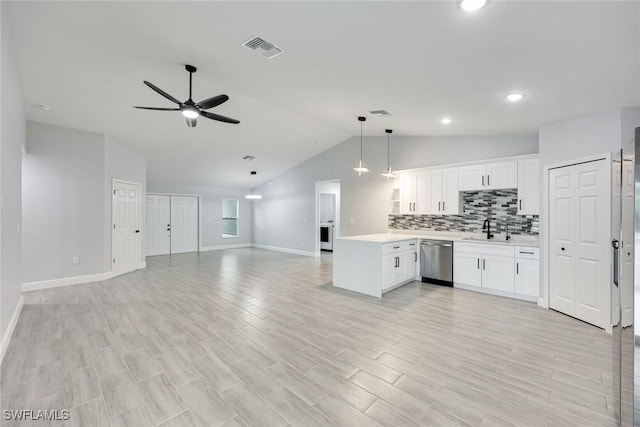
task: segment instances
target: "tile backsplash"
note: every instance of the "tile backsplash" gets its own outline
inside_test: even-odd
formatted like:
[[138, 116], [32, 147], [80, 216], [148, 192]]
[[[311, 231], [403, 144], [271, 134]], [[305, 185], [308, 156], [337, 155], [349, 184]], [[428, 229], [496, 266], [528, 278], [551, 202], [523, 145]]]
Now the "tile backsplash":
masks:
[[503, 190], [480, 191], [468, 191], [462, 193], [463, 214], [457, 215], [389, 215], [389, 228], [394, 229], [468, 232], [481, 232], [484, 220], [489, 219], [493, 230], [499, 233], [504, 232], [506, 225], [513, 235], [538, 235], [539, 229], [539, 215], [517, 215], [517, 189], [507, 189]]

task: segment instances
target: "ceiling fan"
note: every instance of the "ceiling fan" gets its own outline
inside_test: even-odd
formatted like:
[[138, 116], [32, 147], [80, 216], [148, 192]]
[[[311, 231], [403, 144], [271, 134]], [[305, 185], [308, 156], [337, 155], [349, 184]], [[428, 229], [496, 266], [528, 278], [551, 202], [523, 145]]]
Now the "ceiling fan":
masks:
[[196, 127], [198, 116], [202, 116], [210, 119], [233, 124], [240, 124], [238, 120], [206, 111], [204, 111], [217, 106], [227, 101], [229, 97], [223, 94], [208, 98], [196, 104], [192, 99], [192, 74], [196, 72], [197, 68], [191, 65], [185, 65], [185, 69], [189, 72], [189, 99], [182, 103], [177, 99], [151, 83], [145, 80], [143, 83], [167, 99], [178, 105], [178, 108], [145, 107], [137, 106], [133, 108], [161, 111], [181, 111], [186, 120], [187, 127]]

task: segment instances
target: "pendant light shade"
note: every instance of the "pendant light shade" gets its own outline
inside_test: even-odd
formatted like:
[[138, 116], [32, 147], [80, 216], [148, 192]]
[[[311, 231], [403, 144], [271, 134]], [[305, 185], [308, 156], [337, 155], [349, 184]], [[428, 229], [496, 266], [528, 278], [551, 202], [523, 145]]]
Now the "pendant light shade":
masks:
[[390, 178], [394, 178], [396, 176], [392, 172], [390, 165], [390, 135], [393, 131], [390, 129], [384, 129], [387, 134], [387, 169], [381, 175], [387, 178], [387, 182]]
[[363, 172], [364, 173], [369, 172], [369, 170], [363, 163], [363, 122], [366, 121], [366, 117], [360, 116], [359, 115], [358, 120], [358, 122], [359, 120], [361, 125], [360, 144], [360, 160], [358, 166], [354, 167], [354, 171], [358, 172], [358, 176], [361, 176]]

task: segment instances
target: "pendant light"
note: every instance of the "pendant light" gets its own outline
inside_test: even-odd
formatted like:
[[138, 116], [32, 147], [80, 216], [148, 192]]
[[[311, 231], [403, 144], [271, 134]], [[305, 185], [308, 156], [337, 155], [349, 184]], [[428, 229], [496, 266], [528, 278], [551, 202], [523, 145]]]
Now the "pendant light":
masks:
[[391, 178], [395, 178], [395, 174], [392, 173], [390, 165], [390, 135], [393, 131], [390, 129], [384, 129], [387, 134], [387, 170], [381, 174], [382, 176], [386, 177], [387, 181]]
[[361, 176], [363, 172], [364, 173], [369, 172], [369, 169], [365, 166], [363, 164], [363, 122], [366, 121], [366, 117], [360, 116], [359, 115], [358, 120], [358, 122], [359, 120], [361, 125], [360, 146], [360, 161], [358, 166], [353, 169], [358, 172], [358, 176]]

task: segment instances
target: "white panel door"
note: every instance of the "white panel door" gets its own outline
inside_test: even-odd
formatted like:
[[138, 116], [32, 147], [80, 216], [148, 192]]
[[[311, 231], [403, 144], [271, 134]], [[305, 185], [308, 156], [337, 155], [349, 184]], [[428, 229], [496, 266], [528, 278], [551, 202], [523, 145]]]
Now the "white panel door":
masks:
[[460, 206], [459, 181], [459, 173], [458, 168], [450, 168], [442, 170], [442, 200], [443, 204], [442, 213], [450, 215], [455, 215], [459, 214]]
[[417, 254], [413, 251], [405, 251], [398, 254], [399, 260], [399, 273], [398, 282], [405, 282], [409, 280], [413, 280], [415, 277], [415, 266]]
[[611, 204], [609, 175], [606, 169], [606, 161], [584, 163], [577, 166], [577, 174], [575, 199], [577, 204], [576, 216], [573, 220], [577, 230], [576, 241], [576, 317], [587, 322], [603, 327], [607, 327], [610, 319], [608, 301], [610, 281], [610, 235], [611, 223], [610, 208]]
[[610, 320], [610, 294], [609, 287], [610, 267], [609, 239], [611, 223], [610, 210], [611, 203], [606, 161], [600, 160], [551, 170], [549, 174], [549, 204], [550, 248], [549, 273], [550, 289], [550, 307], [554, 309], [600, 327], [607, 328]]
[[481, 258], [480, 254], [458, 252], [454, 254], [454, 282], [462, 284], [476, 286], [480, 287], [482, 283]]
[[486, 165], [486, 178], [485, 182], [487, 190], [488, 189], [516, 188], [518, 183], [517, 168], [517, 161], [504, 162], [490, 163]]
[[409, 214], [414, 212], [414, 206], [416, 197], [415, 178], [415, 173], [406, 172], [399, 175], [400, 201], [400, 214]]
[[172, 254], [198, 251], [198, 198], [191, 196], [171, 196], [171, 252]]
[[170, 196], [166, 195], [157, 195], [149, 194], [146, 196], [145, 249], [146, 256], [170, 254], [170, 245], [171, 237], [170, 230], [171, 226], [170, 211]]
[[477, 165], [461, 167], [458, 169], [459, 177], [459, 191], [481, 190], [485, 189], [485, 176], [486, 168], [484, 164], [480, 164], [482, 165]]
[[518, 186], [517, 190], [518, 196], [518, 206], [517, 215], [539, 215], [539, 202], [540, 198], [539, 185], [540, 178], [539, 169], [539, 159], [530, 159], [528, 160], [518, 161]]
[[426, 187], [427, 213], [432, 214], [442, 214], [442, 174], [441, 170], [433, 170], [426, 172], [426, 180], [427, 184]]
[[382, 257], [382, 290], [385, 290], [395, 285], [396, 281], [397, 259], [396, 254], [392, 254]]
[[428, 175], [428, 171], [417, 171], [414, 176], [414, 182], [415, 196], [412, 213], [423, 214], [428, 213], [429, 209], [429, 199], [428, 195], [429, 191]]
[[112, 259], [113, 265], [112, 270], [114, 274], [121, 274], [138, 269], [140, 265], [141, 249], [141, 235], [140, 231], [141, 217], [141, 188], [140, 184], [127, 183], [114, 180], [113, 187], [112, 212]]
[[509, 292], [514, 292], [514, 258], [510, 257], [490, 255], [483, 255], [482, 260], [482, 287], [485, 288]]

